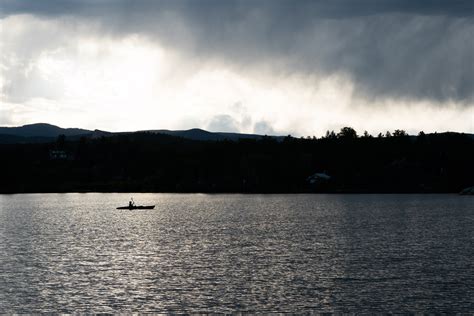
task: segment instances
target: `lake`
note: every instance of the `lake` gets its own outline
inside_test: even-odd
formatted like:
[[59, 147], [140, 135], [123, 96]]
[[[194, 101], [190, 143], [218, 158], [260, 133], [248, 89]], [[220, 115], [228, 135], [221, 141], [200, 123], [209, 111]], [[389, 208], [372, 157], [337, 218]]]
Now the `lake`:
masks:
[[358, 312], [367, 313], [390, 312], [474, 312], [474, 198], [469, 196], [445, 195], [272, 195], [134, 194], [133, 199], [139, 204], [157, 204], [154, 210], [129, 211], [114, 209], [127, 204], [132, 194], [91, 193], [35, 194], [0, 195], [0, 313], [75, 312], [100, 313], [123, 312], [313, 312]]

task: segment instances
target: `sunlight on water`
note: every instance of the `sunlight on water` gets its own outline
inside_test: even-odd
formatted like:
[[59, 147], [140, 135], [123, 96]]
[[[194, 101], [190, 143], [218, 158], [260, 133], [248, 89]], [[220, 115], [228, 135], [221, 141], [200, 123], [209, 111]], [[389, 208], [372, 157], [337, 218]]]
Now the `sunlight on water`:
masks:
[[220, 312], [241, 311], [262, 312], [307, 311], [357, 312], [474, 312], [474, 254], [472, 246], [474, 223], [474, 199], [453, 195], [255, 195], [133, 194], [138, 204], [157, 204], [154, 210], [131, 211], [114, 209], [128, 203], [131, 194], [33, 194], [29, 195], [0, 195], [0, 313], [50, 312]]

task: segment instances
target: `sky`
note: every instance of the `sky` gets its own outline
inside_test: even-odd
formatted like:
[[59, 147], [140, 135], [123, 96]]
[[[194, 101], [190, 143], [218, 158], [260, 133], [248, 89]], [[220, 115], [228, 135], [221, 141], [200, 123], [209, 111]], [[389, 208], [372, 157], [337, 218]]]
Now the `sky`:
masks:
[[42, 122], [61, 126], [116, 131], [201, 128], [213, 131], [304, 136], [323, 136], [326, 130], [338, 130], [344, 126], [352, 126], [360, 133], [366, 130], [373, 134], [401, 128], [411, 133], [453, 131], [474, 133], [474, 1], [466, 0], [155, 0], [1, 0], [0, 5], [0, 126], [14, 126]]

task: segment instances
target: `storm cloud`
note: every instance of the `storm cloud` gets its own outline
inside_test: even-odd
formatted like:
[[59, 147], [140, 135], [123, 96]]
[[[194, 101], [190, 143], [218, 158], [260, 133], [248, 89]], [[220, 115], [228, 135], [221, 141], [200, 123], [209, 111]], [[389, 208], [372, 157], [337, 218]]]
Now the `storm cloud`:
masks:
[[192, 58], [221, 62], [246, 71], [265, 72], [280, 76], [299, 75], [304, 77], [336, 75], [346, 77], [355, 84], [354, 93], [365, 98], [378, 99], [428, 100], [438, 105], [451, 101], [472, 107], [474, 96], [474, 1], [444, 1], [437, 0], [415, 1], [373, 0], [350, 1], [346, 0], [319, 1], [289, 0], [248, 1], [244, 0], [218, 1], [214, 0], [194, 1], [126, 1], [68, 0], [21, 1], [7, 0], [0, 4], [1, 15], [29, 14], [48, 19], [65, 19], [73, 23], [90, 23], [92, 32], [105, 36], [143, 35]]

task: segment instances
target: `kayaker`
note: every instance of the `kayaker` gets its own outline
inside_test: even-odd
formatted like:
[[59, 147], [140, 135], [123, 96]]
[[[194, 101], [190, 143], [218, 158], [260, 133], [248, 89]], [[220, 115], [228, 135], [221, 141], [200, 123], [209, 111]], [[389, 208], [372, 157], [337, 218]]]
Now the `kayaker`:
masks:
[[129, 202], [129, 206], [130, 208], [134, 207], [134, 202], [132, 197], [131, 200]]

